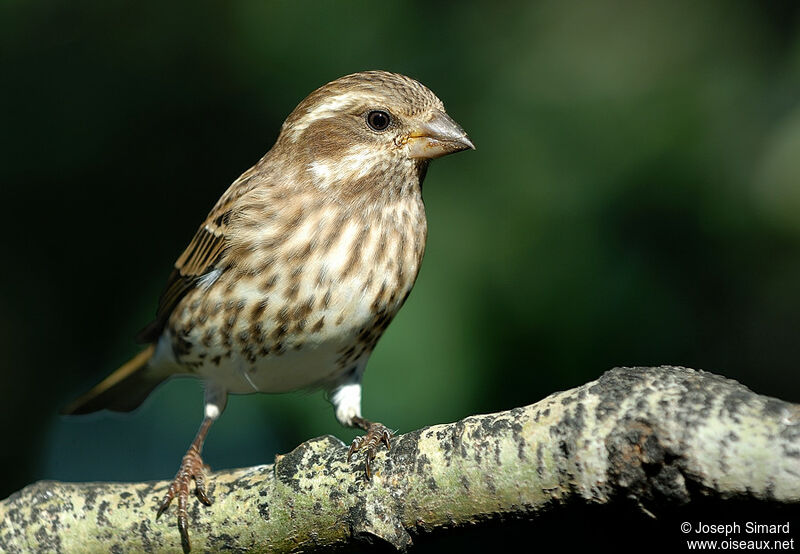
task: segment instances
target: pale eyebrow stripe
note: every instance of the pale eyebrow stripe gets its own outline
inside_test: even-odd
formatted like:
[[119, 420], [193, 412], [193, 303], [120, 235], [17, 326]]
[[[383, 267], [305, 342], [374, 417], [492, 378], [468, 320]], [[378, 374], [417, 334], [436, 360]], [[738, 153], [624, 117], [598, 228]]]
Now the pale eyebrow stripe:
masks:
[[343, 108], [358, 103], [374, 103], [378, 108], [382, 103], [378, 96], [365, 95], [363, 91], [358, 92], [346, 92], [329, 98], [319, 105], [315, 106], [304, 114], [296, 121], [292, 125], [290, 132], [290, 136], [293, 140], [314, 121], [327, 118], [332, 117], [341, 112]]

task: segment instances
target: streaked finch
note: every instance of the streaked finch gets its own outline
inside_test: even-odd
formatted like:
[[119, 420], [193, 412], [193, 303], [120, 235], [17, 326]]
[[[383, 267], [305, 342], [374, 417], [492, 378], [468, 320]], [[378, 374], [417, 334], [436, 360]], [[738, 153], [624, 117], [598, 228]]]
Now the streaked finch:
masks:
[[363, 429], [367, 434], [354, 440], [348, 455], [364, 450], [366, 476], [381, 442], [389, 448], [390, 430], [361, 417], [361, 378], [376, 343], [409, 294], [422, 262], [427, 230], [421, 187], [430, 159], [474, 147], [464, 131], [445, 112], [442, 102], [425, 86], [403, 75], [373, 70], [342, 77], [314, 91], [288, 116], [272, 149], [225, 191], [177, 261], [159, 303], [156, 318], [138, 337], [150, 346], [65, 409], [66, 413], [83, 414], [100, 410], [129, 411], [139, 406], [155, 387], [173, 375], [191, 375], [205, 382], [204, 419], [157, 513], [165, 512], [174, 497], [178, 499], [178, 524], [184, 550], [189, 551], [187, 504], [192, 479], [198, 499], [208, 506], [201, 449], [210, 425], [223, 412], [228, 394], [272, 393], [312, 388], [326, 389], [340, 424]]

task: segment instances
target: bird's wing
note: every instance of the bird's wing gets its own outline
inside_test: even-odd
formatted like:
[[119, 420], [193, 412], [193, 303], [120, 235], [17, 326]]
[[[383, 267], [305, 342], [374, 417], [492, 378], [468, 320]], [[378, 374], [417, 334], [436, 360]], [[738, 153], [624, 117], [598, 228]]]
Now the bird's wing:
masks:
[[214, 269], [229, 244], [229, 222], [238, 200], [254, 187], [253, 179], [257, 174], [255, 166], [237, 179], [219, 200], [197, 231], [187, 247], [176, 261], [165, 288], [160, 298], [155, 320], [138, 333], [137, 340], [141, 342], [154, 342], [158, 340], [172, 312], [183, 297], [196, 286], [201, 278]]
[[155, 342], [159, 337], [173, 310], [178, 303], [189, 291], [195, 287], [198, 281], [203, 275], [212, 270], [226, 246], [227, 221], [230, 216], [230, 210], [219, 210], [215, 209], [197, 231], [188, 246], [175, 263], [165, 288], [160, 298], [155, 320], [142, 330], [137, 336], [137, 340], [144, 342]]

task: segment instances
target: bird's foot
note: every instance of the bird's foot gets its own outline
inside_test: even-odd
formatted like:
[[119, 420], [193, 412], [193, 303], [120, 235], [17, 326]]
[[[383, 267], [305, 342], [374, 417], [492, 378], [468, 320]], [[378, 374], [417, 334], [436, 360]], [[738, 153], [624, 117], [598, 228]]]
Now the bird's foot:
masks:
[[193, 445], [182, 459], [182, 463], [163, 500], [157, 512], [156, 519], [160, 517], [168, 508], [173, 499], [177, 497], [178, 505], [177, 509], [178, 523], [182, 546], [184, 553], [190, 552], [191, 547], [188, 532], [188, 514], [187, 505], [191, 481], [195, 480], [195, 489], [194, 493], [201, 502], [207, 506], [213, 504], [206, 494], [205, 479], [205, 466], [198, 451]]
[[382, 442], [389, 451], [390, 447], [390, 439], [392, 436], [392, 432], [382, 424], [370, 422], [357, 416], [354, 420], [355, 425], [365, 430], [367, 435], [356, 437], [352, 442], [348, 452], [347, 460], [350, 461], [354, 453], [363, 449], [365, 450], [365, 470], [366, 478], [369, 480], [372, 474], [371, 467], [371, 462], [375, 459], [377, 450]]

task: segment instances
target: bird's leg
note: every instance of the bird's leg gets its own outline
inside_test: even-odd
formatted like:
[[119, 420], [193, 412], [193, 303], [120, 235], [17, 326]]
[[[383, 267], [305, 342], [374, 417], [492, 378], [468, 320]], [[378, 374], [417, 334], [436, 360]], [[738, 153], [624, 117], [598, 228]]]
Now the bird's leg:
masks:
[[371, 462], [375, 459], [377, 450], [381, 443], [390, 449], [390, 440], [392, 436], [392, 432], [382, 424], [371, 422], [361, 417], [361, 372], [357, 369], [351, 373], [350, 377], [332, 390], [329, 398], [334, 407], [337, 420], [344, 425], [350, 427], [356, 427], [366, 431], [366, 435], [354, 439], [349, 449], [347, 458], [349, 462], [354, 453], [360, 450], [365, 449], [365, 473], [368, 480], [372, 477]]
[[389, 451], [390, 447], [390, 439], [392, 436], [392, 432], [382, 424], [371, 422], [358, 416], [352, 418], [352, 423], [357, 427], [366, 431], [366, 435], [357, 437], [352, 442], [348, 452], [348, 461], [350, 461], [353, 454], [361, 449], [365, 449], [365, 472], [367, 480], [371, 478], [371, 462], [376, 456], [377, 449], [382, 442]]
[[177, 497], [178, 506], [177, 511], [178, 526], [184, 553], [190, 552], [191, 548], [188, 532], [188, 510], [187, 506], [191, 481], [195, 481], [195, 495], [205, 506], [210, 506], [212, 502], [207, 495], [205, 479], [205, 466], [201, 457], [202, 447], [211, 424], [218, 418], [225, 406], [226, 398], [226, 392], [210, 384], [206, 389], [205, 398], [205, 416], [195, 437], [183, 458], [179, 469], [160, 505], [156, 515], [156, 520], [167, 510], [173, 499]]
[[178, 502], [178, 525], [184, 552], [190, 552], [190, 543], [188, 535], [188, 517], [187, 504], [191, 480], [195, 480], [195, 494], [202, 503], [208, 506], [212, 504], [206, 493], [205, 484], [204, 464], [201, 457], [202, 446], [213, 419], [205, 417], [194, 440], [183, 458], [179, 469], [166, 494], [158, 510], [156, 518], [160, 517], [167, 509], [175, 496]]

